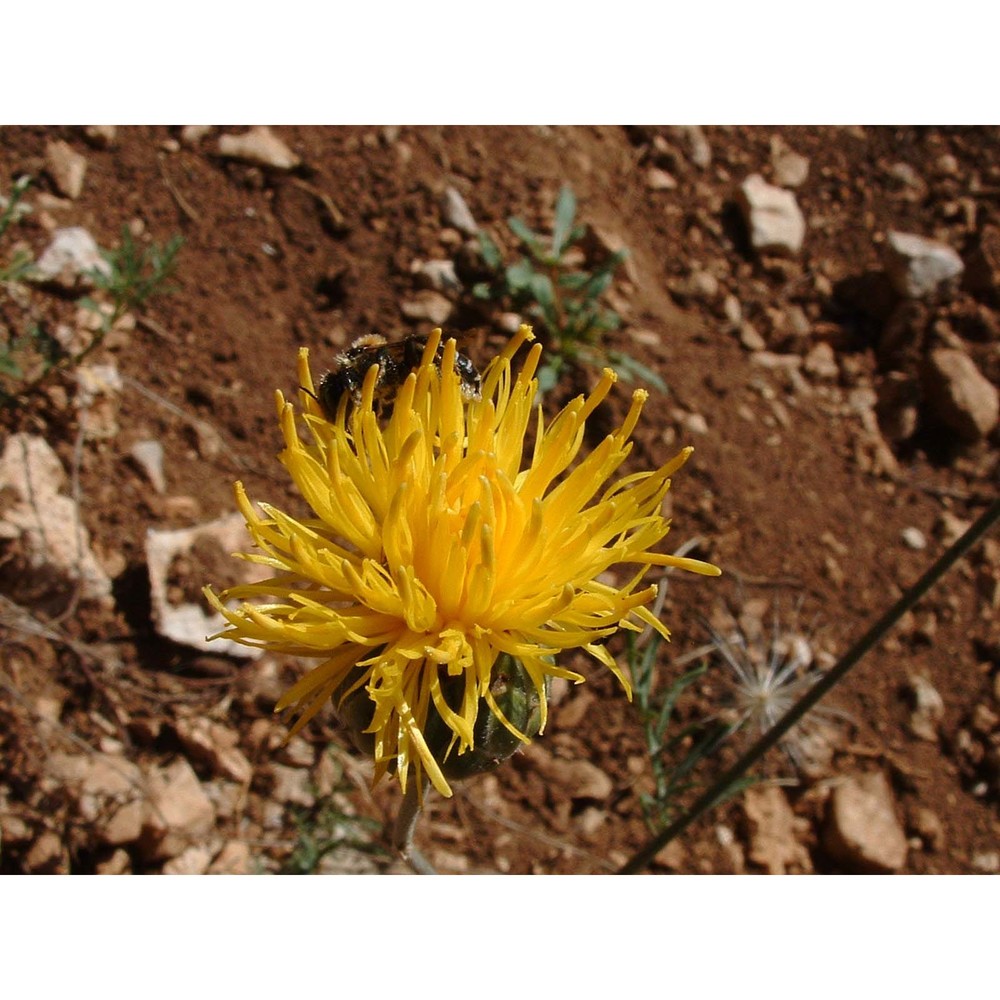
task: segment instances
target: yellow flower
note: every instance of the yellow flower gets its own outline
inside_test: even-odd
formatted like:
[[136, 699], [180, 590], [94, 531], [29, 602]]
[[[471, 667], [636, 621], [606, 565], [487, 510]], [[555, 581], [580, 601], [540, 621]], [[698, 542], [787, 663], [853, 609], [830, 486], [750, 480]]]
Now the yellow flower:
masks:
[[[641, 583], [649, 567], [666, 565], [717, 576], [716, 566], [653, 551], [670, 529], [660, 510], [672, 476], [692, 451], [687, 448], [657, 471], [632, 473], [605, 487], [626, 459], [646, 394], [638, 389], [621, 427], [580, 459], [586, 421], [617, 380], [608, 369], [590, 395], [575, 398], [548, 424], [534, 401], [540, 346], [533, 345], [519, 371], [512, 370], [512, 357], [533, 335], [525, 325], [483, 373], [481, 400], [464, 399], [455, 366], [456, 344], [449, 339], [436, 366], [441, 332], [433, 331], [419, 366], [400, 387], [389, 417], [380, 423], [375, 398], [377, 369], [369, 369], [357, 405], [344, 398], [335, 419], [325, 414], [316, 399], [306, 349], [298, 357], [303, 414], [277, 393], [278, 414], [286, 446], [280, 457], [315, 516], [298, 520], [264, 503], [258, 512], [237, 482], [236, 498], [260, 553], [242, 557], [275, 569], [272, 579], [207, 596], [230, 624], [223, 634], [241, 643], [323, 660], [281, 698], [275, 710], [295, 706], [301, 711], [293, 733], [333, 698], [339, 706], [363, 691], [368, 697], [376, 781], [394, 767], [405, 790], [409, 769], [447, 796], [452, 794], [441, 762], [424, 739], [430, 712], [436, 713], [451, 738], [444, 757], [472, 751], [477, 717], [485, 708], [521, 741], [529, 740], [504, 714], [491, 691], [491, 672], [502, 653], [520, 662], [537, 694], [544, 729], [546, 678], [585, 679], [553, 662], [556, 654], [579, 646], [611, 670], [632, 697], [628, 680], [602, 642], [618, 629], [648, 626], [670, 635], [648, 609], [657, 587]], [[634, 571], [623, 587], [610, 584], [602, 574], [617, 564], [633, 564]], [[533, 447], [524, 442], [531, 423], [535, 424]], [[245, 601], [234, 611], [223, 603], [231, 598]]]

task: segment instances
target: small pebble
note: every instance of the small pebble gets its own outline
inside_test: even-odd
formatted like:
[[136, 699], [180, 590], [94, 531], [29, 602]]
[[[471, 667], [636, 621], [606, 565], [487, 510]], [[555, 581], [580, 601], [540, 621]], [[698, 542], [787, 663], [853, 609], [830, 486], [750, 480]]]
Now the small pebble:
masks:
[[907, 547], [916, 551], [921, 551], [925, 549], [927, 545], [926, 539], [923, 533], [917, 527], [911, 526], [904, 529], [901, 534], [903, 542]]

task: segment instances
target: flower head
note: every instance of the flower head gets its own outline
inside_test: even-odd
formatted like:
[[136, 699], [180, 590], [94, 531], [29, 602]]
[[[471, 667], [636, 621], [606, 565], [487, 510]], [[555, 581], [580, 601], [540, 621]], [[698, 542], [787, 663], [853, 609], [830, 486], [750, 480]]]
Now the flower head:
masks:
[[[719, 574], [713, 565], [654, 551], [670, 528], [660, 509], [672, 475], [691, 453], [687, 448], [659, 470], [629, 474], [606, 486], [625, 461], [646, 394], [638, 389], [622, 425], [582, 458], [585, 422], [617, 380], [608, 369], [590, 395], [575, 398], [549, 423], [534, 403], [540, 346], [532, 346], [518, 372], [511, 367], [515, 353], [534, 335], [525, 326], [483, 372], [481, 398], [469, 400], [455, 371], [456, 344], [450, 339], [439, 354], [440, 330], [429, 337], [420, 364], [399, 387], [389, 416], [380, 422], [376, 400], [377, 368], [368, 370], [357, 402], [344, 396], [335, 415], [325, 413], [317, 400], [305, 350], [299, 356], [302, 414], [278, 392], [278, 413], [285, 444], [280, 458], [315, 516], [298, 520], [264, 503], [257, 512], [238, 482], [235, 496], [260, 553], [243, 557], [275, 569], [273, 578], [208, 597], [230, 624], [223, 634], [245, 644], [322, 660], [281, 698], [276, 708], [298, 707], [296, 731], [331, 698], [340, 709], [362, 703], [378, 779], [394, 767], [404, 788], [410, 770], [450, 796], [443, 760], [475, 750], [478, 718], [486, 711], [521, 742], [529, 739], [500, 706], [492, 679], [498, 661], [516, 662], [529, 680], [545, 728], [547, 678], [562, 677], [581, 683], [583, 676], [555, 664], [557, 654], [579, 646], [611, 670], [630, 694], [629, 682], [602, 642], [619, 628], [638, 630], [645, 624], [669, 634], [648, 609], [657, 589], [642, 580], [650, 566], [674, 566], [709, 575]], [[449, 739], [443, 753], [428, 745], [427, 728], [443, 726]], [[628, 581], [617, 587], [602, 574], [619, 563], [631, 566]], [[533, 447], [524, 440], [532, 422], [535, 427]], [[245, 602], [233, 610], [223, 603], [233, 597]]]

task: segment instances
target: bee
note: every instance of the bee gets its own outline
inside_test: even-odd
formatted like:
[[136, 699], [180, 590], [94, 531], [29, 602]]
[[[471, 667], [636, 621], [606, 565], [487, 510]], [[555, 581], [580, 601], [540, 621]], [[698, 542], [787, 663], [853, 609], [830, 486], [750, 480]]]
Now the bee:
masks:
[[[362, 387], [368, 370], [374, 365], [378, 364], [378, 375], [374, 395], [375, 408], [381, 413], [390, 412], [398, 389], [412, 371], [418, 368], [422, 360], [428, 337], [412, 335], [399, 341], [391, 342], [378, 334], [359, 337], [344, 352], [336, 357], [337, 367], [323, 375], [319, 382], [316, 399], [330, 419], [335, 419], [342, 397], [349, 396], [356, 406], [361, 402]], [[460, 353], [456, 353], [454, 370], [459, 379], [463, 398], [467, 400], [481, 399], [481, 376], [471, 359]], [[438, 347], [432, 363], [439, 368], [443, 353], [443, 341]]]

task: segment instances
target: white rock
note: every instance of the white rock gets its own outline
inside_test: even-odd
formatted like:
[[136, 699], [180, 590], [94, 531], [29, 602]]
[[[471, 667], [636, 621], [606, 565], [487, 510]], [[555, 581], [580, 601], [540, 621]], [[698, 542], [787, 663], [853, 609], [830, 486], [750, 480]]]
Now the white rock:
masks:
[[273, 782], [271, 798], [278, 802], [300, 805], [308, 808], [315, 804], [315, 796], [312, 789], [312, 780], [308, 770], [272, 763], [268, 769], [272, 776]]
[[656, 191], [673, 190], [677, 188], [678, 184], [676, 180], [671, 174], [664, 170], [656, 167], [650, 167], [646, 174], [646, 185], [649, 190]]
[[134, 443], [129, 453], [135, 463], [144, 473], [157, 493], [164, 494], [167, 487], [164, 470], [164, 450], [162, 444], [155, 440], [144, 440]]
[[67, 143], [61, 140], [57, 140], [48, 143], [46, 147], [46, 169], [60, 193], [73, 200], [77, 199], [81, 194], [87, 167], [86, 157], [76, 151]]
[[740, 323], [738, 329], [739, 340], [745, 350], [753, 352], [765, 352], [767, 345], [765, 340], [753, 324], [748, 320]]
[[909, 677], [908, 682], [914, 707], [907, 724], [911, 733], [921, 739], [934, 743], [938, 741], [940, 724], [944, 716], [945, 706], [942, 697], [929, 679], [922, 675], [914, 674]]
[[[223, 629], [226, 623], [222, 616], [210, 610], [207, 605], [190, 603], [172, 604], [169, 598], [169, 576], [174, 558], [189, 556], [198, 541], [213, 540], [225, 552], [249, 551], [252, 545], [243, 517], [237, 512], [191, 528], [174, 530], [147, 530], [145, 547], [150, 583], [153, 621], [159, 633], [169, 639], [198, 649], [245, 658], [255, 659], [262, 655], [262, 650], [241, 645], [229, 639], [217, 639], [210, 642], [207, 637]], [[267, 568], [232, 560], [234, 571], [238, 571], [244, 581], [265, 579], [271, 574]], [[205, 579], [206, 584], [218, 585], [220, 581]]]
[[180, 140], [183, 145], [190, 146], [196, 145], [213, 131], [213, 126], [209, 125], [186, 125], [181, 128], [180, 135]]
[[454, 308], [453, 303], [439, 292], [427, 289], [418, 292], [413, 298], [400, 303], [400, 311], [409, 319], [419, 321], [427, 321], [436, 326], [441, 326], [448, 320]]
[[84, 134], [87, 140], [93, 145], [99, 148], [106, 149], [114, 145], [116, 138], [117, 130], [115, 125], [89, 125], [84, 127]]
[[301, 164], [301, 159], [277, 136], [266, 126], [255, 126], [248, 131], [239, 135], [227, 134], [220, 136], [218, 142], [218, 152], [222, 157], [238, 159], [258, 165], [284, 171], [292, 170]]
[[720, 288], [718, 280], [712, 272], [696, 268], [688, 277], [671, 282], [670, 289], [673, 294], [682, 299], [693, 299], [701, 301], [712, 301], [717, 298]]
[[971, 860], [972, 867], [977, 871], [986, 874], [995, 874], [1000, 873], [1000, 851], [992, 850], [978, 852], [974, 854]]
[[892, 873], [902, 870], [907, 861], [908, 844], [905, 832], [896, 814], [894, 797], [888, 782], [881, 771], [849, 777], [833, 790], [825, 833], [825, 845], [832, 855], [852, 871]]
[[965, 268], [959, 254], [946, 244], [913, 234], [891, 231], [887, 235], [884, 251], [884, 257], [886, 273], [897, 293], [904, 297], [919, 298], [931, 294], [943, 283], [960, 275]]
[[119, 398], [124, 384], [115, 365], [111, 364], [94, 365], [85, 364], [77, 366], [74, 373], [77, 384], [77, 392], [74, 400], [81, 426], [88, 440], [107, 440], [116, 436], [119, 429], [117, 418]]
[[149, 857], [167, 859], [175, 857], [207, 836], [213, 828], [215, 821], [215, 812], [211, 801], [205, 792], [190, 764], [185, 759], [178, 759], [166, 767], [153, 769], [148, 776], [149, 799], [144, 832], [145, 846]]
[[821, 342], [814, 345], [809, 351], [804, 360], [803, 367], [806, 372], [818, 379], [836, 380], [839, 376], [839, 369], [833, 348], [828, 342]]
[[430, 288], [437, 292], [447, 295], [452, 294], [456, 295], [462, 292], [462, 284], [456, 274], [454, 261], [447, 259], [438, 259], [423, 262], [416, 266], [416, 272]]
[[689, 157], [696, 166], [703, 170], [710, 166], [712, 159], [711, 147], [700, 125], [691, 125], [689, 126], [675, 126], [674, 131], [686, 144]]
[[0, 522], [0, 537], [20, 540], [28, 589], [54, 594], [79, 585], [81, 599], [104, 601], [111, 595], [111, 582], [90, 548], [89, 532], [80, 521], [74, 501], [58, 492], [66, 478], [59, 459], [42, 438], [24, 434], [15, 434], [9, 438], [0, 461], [0, 491], [9, 490], [13, 502], [9, 502]]
[[771, 163], [774, 174], [775, 180], [781, 187], [800, 187], [807, 180], [810, 164], [808, 158], [792, 151], [779, 137], [773, 137], [771, 143]]
[[739, 201], [749, 230], [751, 244], [758, 253], [795, 255], [801, 250], [806, 230], [805, 220], [792, 192], [770, 185], [758, 174], [754, 174], [745, 179], [739, 189]]
[[445, 224], [471, 237], [479, 231], [479, 227], [475, 221], [469, 208], [462, 195], [456, 188], [449, 186], [443, 192], [441, 202], [442, 218]]
[[91, 272], [97, 271], [106, 276], [110, 275], [111, 267], [101, 254], [98, 245], [90, 233], [82, 227], [69, 227], [56, 230], [49, 245], [36, 262], [30, 276], [35, 281], [52, 282], [68, 290], [84, 289], [94, 287]]
[[926, 537], [920, 529], [914, 526], [908, 526], [902, 530], [901, 536], [904, 543], [907, 547], [916, 551], [921, 551], [926, 549], [927, 543]]
[[942, 422], [966, 439], [972, 441], [988, 437], [1000, 422], [1000, 392], [980, 371], [971, 357], [961, 350], [952, 348], [939, 348], [931, 351], [924, 366], [923, 379], [927, 401]]

